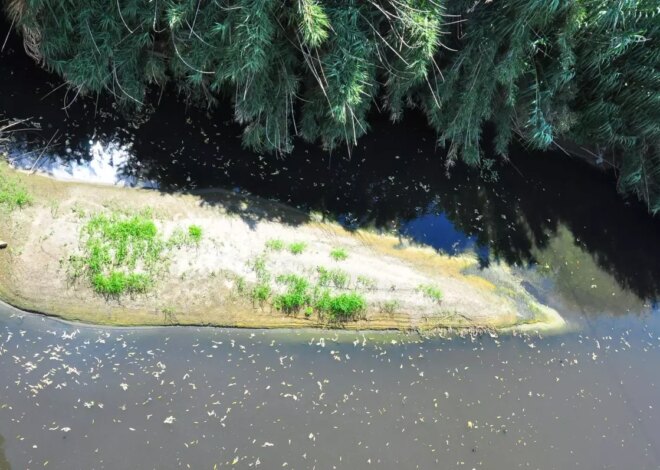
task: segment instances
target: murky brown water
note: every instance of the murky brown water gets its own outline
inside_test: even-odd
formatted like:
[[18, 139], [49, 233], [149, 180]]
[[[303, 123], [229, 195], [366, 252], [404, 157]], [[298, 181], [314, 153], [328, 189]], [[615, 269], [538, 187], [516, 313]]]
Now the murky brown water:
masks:
[[370, 334], [170, 328], [135, 330], [89, 328], [0, 308], [0, 435], [0, 468], [111, 469], [167, 469], [171, 468], [410, 469], [655, 469], [660, 468], [660, 372], [660, 322], [657, 315], [577, 318], [581, 331], [552, 337], [419, 338], [412, 336]]

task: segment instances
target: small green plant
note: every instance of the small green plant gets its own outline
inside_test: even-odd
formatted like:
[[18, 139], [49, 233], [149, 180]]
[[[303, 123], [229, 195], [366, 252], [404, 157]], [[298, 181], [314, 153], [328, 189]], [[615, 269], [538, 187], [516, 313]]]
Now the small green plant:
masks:
[[314, 306], [319, 312], [324, 313], [328, 312], [330, 308], [330, 302], [332, 295], [329, 289], [317, 289], [315, 298], [314, 302]]
[[252, 291], [252, 297], [253, 301], [263, 304], [265, 302], [270, 298], [271, 294], [271, 288], [269, 284], [260, 283], [255, 286]]
[[266, 266], [267, 260], [265, 254], [261, 254], [251, 261], [251, 266], [255, 273], [257, 277], [260, 281], [267, 281], [270, 279], [270, 275], [268, 271]]
[[336, 261], [342, 261], [347, 259], [348, 257], [348, 253], [345, 249], [341, 248], [335, 248], [330, 252], [330, 256]]
[[310, 290], [310, 283], [304, 278], [292, 274], [286, 275], [278, 276], [277, 281], [287, 285], [287, 289], [284, 293], [277, 295], [274, 299], [273, 305], [278, 309], [288, 313], [294, 313], [311, 304], [312, 300], [312, 296]]
[[400, 303], [396, 300], [391, 300], [383, 302], [380, 306], [380, 311], [387, 314], [391, 315], [395, 313], [399, 310], [400, 306]]
[[23, 208], [32, 203], [32, 198], [27, 190], [18, 177], [9, 174], [6, 163], [0, 161], [0, 207], [4, 207], [10, 210]]
[[293, 286], [299, 289], [306, 288], [306, 289], [310, 287], [310, 283], [307, 279], [302, 277], [295, 274], [283, 274], [276, 277], [277, 282], [291, 286]]
[[295, 242], [289, 245], [289, 250], [292, 254], [297, 255], [302, 254], [305, 250], [307, 246], [306, 243], [302, 242]]
[[287, 313], [293, 313], [300, 310], [308, 301], [308, 297], [302, 292], [290, 290], [291, 291], [286, 292], [275, 297], [273, 305], [278, 309], [283, 311]]
[[331, 284], [338, 288], [345, 288], [348, 286], [350, 278], [347, 272], [337, 269], [328, 269], [320, 266], [316, 268], [319, 275], [319, 285], [322, 287], [327, 287]]
[[360, 294], [355, 292], [347, 293], [342, 293], [335, 296], [331, 295], [328, 291], [324, 291], [319, 297], [316, 302], [316, 307], [319, 311], [328, 315], [332, 320], [339, 321], [354, 319], [357, 315], [365, 309], [367, 304], [365, 298]]
[[169, 239], [167, 243], [169, 248], [181, 248], [187, 244], [186, 236], [184, 232], [180, 229], [176, 229], [172, 234]]
[[234, 286], [238, 294], [242, 294], [246, 291], [247, 285], [245, 278], [241, 276], [236, 276], [234, 280]]
[[203, 235], [203, 230], [200, 226], [196, 225], [190, 225], [188, 229], [188, 234], [189, 238], [194, 244], [199, 245], [201, 242]]
[[175, 323], [176, 321], [176, 311], [173, 307], [169, 306], [162, 308], [162, 312], [164, 316], [165, 321], [169, 323]]
[[417, 291], [421, 293], [425, 296], [437, 302], [441, 302], [443, 298], [443, 294], [441, 290], [435, 286], [431, 285], [421, 285], [417, 287]]
[[106, 296], [117, 297], [125, 293], [144, 293], [153, 285], [156, 273], [165, 260], [163, 254], [165, 246], [154, 222], [148, 214], [124, 215], [113, 213], [109, 215], [97, 214], [91, 217], [81, 230], [82, 255], [70, 256], [69, 273], [73, 281], [86, 274], [93, 289], [98, 293]]
[[182, 248], [188, 246], [197, 246], [200, 244], [203, 237], [203, 229], [196, 225], [189, 225], [187, 232], [179, 228], [175, 229], [167, 242], [167, 248]]
[[284, 249], [285, 245], [283, 241], [279, 239], [271, 239], [266, 242], [266, 248], [273, 251], [280, 251]]
[[101, 274], [94, 275], [92, 279], [92, 283], [94, 290], [98, 293], [109, 296], [118, 296], [125, 293], [143, 293], [147, 291], [151, 283], [151, 279], [147, 275], [138, 273], [131, 273], [127, 274], [123, 272], [113, 271], [107, 275]]
[[376, 281], [373, 279], [366, 276], [360, 275], [358, 275], [356, 279], [356, 283], [358, 288], [364, 288], [364, 289], [372, 291], [376, 289], [377, 285]]

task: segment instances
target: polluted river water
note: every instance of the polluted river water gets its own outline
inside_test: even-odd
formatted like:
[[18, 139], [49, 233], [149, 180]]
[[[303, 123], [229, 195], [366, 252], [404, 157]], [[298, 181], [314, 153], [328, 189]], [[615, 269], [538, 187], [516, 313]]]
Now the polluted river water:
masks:
[[515, 267], [533, 296], [560, 312], [572, 328], [558, 335], [421, 336], [369, 332], [233, 330], [205, 328], [103, 328], [68, 323], [0, 306], [0, 469], [167, 469], [171, 468], [410, 469], [660, 469], [659, 365], [660, 361], [660, 224], [636, 202], [616, 195], [613, 175], [559, 154], [512, 150], [510, 164], [496, 165], [496, 176], [459, 166], [448, 169], [427, 127], [414, 114], [400, 127], [380, 121], [353, 152], [322, 153], [316, 146], [300, 145], [286, 158], [244, 152], [229, 116], [187, 108], [168, 92], [148, 120], [125, 120], [106, 102], [89, 97], [70, 103], [60, 83], [22, 58], [11, 38], [2, 61], [12, 60], [12, 72], [0, 75], [2, 108], [9, 118], [24, 119], [31, 130], [15, 134], [8, 155], [16, 166], [67, 177], [182, 191], [214, 186], [249, 192], [320, 213], [351, 228], [364, 227], [391, 232], [449, 253], [474, 252], [482, 264], [505, 262]]
[[641, 318], [629, 315], [584, 321], [579, 331], [552, 336], [419, 337], [414, 335], [312, 331], [275, 331], [190, 328], [108, 329], [64, 323], [4, 307], [0, 307], [0, 373], [4, 379], [0, 395], [0, 433], [5, 438], [1, 468], [116, 469], [222, 468], [361, 469], [464, 469], [659, 469], [660, 421], [659, 397], [660, 327], [658, 312]]

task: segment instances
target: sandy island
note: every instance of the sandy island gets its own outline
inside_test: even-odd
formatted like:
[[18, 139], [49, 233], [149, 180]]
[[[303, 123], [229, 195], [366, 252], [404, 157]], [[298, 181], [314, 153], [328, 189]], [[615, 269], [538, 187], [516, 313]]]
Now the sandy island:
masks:
[[[337, 327], [346, 329], [397, 330], [432, 330], [438, 328], [465, 328], [543, 330], [563, 328], [564, 322], [557, 312], [538, 303], [521, 285], [521, 281], [507, 266], [497, 265], [481, 271], [473, 256], [445, 256], [425, 247], [414, 246], [396, 237], [363, 231], [352, 232], [318, 217], [261, 198], [219, 190], [209, 190], [185, 194], [58, 181], [44, 176], [21, 174], [20, 178], [35, 200], [29, 207], [2, 214], [0, 221], [0, 238], [8, 242], [8, 248], [0, 251], [0, 298], [15, 307], [71, 320], [107, 325], [208, 325], [232, 327], [283, 328]], [[183, 247], [172, 252], [167, 267], [149, 292], [115, 299], [98, 295], [87, 282], [70, 282], [65, 263], [79, 248], [79, 234], [87, 214], [118, 210], [137, 211], [150, 208], [160, 231], [171, 235], [178, 227], [194, 224], [203, 229], [204, 237], [199, 245]], [[237, 279], [251, 286], [258, 281], [250, 263], [258, 256], [265, 256], [273, 276], [294, 273], [311, 279], [319, 268], [340, 269], [351, 277], [349, 286], [356, 286], [356, 279], [369, 279], [369, 287], [361, 290], [368, 305], [357, 320], [331, 323], [318, 316], [281, 312], [270, 302], [256, 304], [251, 297], [238, 293]], [[294, 254], [288, 250], [268, 251], [263, 247], [272, 239], [305, 243], [304, 253]], [[419, 285], [435, 285], [442, 290], [442, 301], [437, 301], [419, 292]], [[335, 261], [329, 253], [339, 247], [349, 255], [345, 260]]]

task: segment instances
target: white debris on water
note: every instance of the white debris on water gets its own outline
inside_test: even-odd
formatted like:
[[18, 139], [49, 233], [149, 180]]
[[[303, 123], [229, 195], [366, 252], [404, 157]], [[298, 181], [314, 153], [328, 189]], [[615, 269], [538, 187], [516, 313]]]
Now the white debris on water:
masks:
[[[204, 329], [106, 329], [60, 324], [52, 319], [0, 317], [0, 371], [5, 379], [0, 393], [0, 432], [17, 457], [17, 468], [41, 468], [46, 460], [52, 468], [71, 468], [64, 463], [73, 455], [87, 468], [122, 468], [125, 461], [137, 462], [131, 468], [236, 468], [355, 469], [444, 468], [445, 462], [459, 462], [455, 468], [510, 468], [510, 453], [499, 452], [510, 447], [527, 468], [542, 450], [551, 458], [565, 459], [567, 468], [579, 467], [593, 452], [614, 449], [607, 457], [619, 464], [619, 452], [655, 464], [654, 454], [644, 455], [634, 441], [620, 438], [645, 427], [657, 429], [657, 374], [650, 373], [660, 354], [657, 316], [649, 318], [633, 332], [604, 326], [598, 330], [548, 339], [532, 335], [504, 336], [497, 340], [489, 335], [421, 338], [415, 335], [372, 334], [324, 332]], [[564, 451], [572, 442], [566, 423], [582, 427], [587, 447], [574, 454]], [[655, 434], [647, 434], [647, 448], [656, 444]], [[657, 468], [643, 464], [634, 468]], [[589, 432], [596, 425], [598, 435]]]

